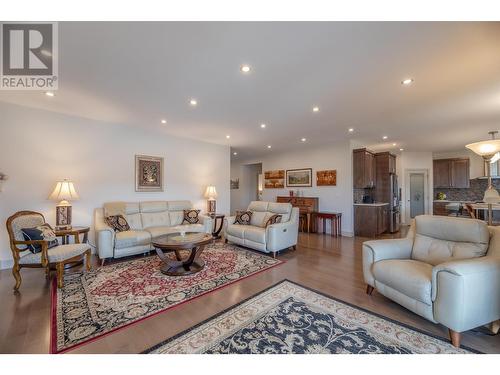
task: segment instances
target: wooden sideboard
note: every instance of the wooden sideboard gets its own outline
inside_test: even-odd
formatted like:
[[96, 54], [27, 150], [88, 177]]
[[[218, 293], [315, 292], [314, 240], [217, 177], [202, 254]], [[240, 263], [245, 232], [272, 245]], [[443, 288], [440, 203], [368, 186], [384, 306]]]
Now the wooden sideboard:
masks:
[[319, 210], [319, 198], [315, 197], [307, 197], [285, 196], [277, 196], [277, 203], [290, 203], [294, 207], [299, 208], [301, 214], [305, 214], [307, 217], [307, 224], [308, 232], [312, 230], [311, 227], [311, 215]]

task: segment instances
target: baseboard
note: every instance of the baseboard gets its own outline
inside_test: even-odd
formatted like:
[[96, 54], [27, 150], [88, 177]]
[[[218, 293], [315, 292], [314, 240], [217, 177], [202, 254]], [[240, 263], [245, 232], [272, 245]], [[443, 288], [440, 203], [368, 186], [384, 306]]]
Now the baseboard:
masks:
[[354, 237], [354, 233], [353, 232], [349, 232], [343, 231], [341, 232], [342, 236], [349, 237]]
[[0, 260], [0, 270], [3, 269], [9, 269], [13, 267], [13, 259], [7, 259], [5, 260]]

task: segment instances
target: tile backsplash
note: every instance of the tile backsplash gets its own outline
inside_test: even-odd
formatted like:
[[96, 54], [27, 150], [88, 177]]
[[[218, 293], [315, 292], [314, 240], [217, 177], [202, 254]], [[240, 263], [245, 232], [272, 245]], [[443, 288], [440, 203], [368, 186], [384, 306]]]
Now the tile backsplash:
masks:
[[[446, 200], [453, 201], [482, 201], [484, 193], [487, 188], [488, 184], [487, 179], [471, 179], [469, 188], [434, 188], [434, 200], [439, 192], [443, 192], [446, 196]], [[495, 189], [500, 190], [500, 179], [493, 179], [492, 182]]]
[[362, 203], [363, 199], [363, 196], [367, 195], [372, 197], [373, 199], [375, 193], [374, 189], [364, 189], [354, 188], [353, 191], [353, 197], [354, 203]]

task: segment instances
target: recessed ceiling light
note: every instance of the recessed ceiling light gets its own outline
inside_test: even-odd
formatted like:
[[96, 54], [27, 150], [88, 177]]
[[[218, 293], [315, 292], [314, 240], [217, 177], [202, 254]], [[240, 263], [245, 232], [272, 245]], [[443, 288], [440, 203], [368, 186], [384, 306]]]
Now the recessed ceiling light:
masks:
[[396, 146], [396, 143], [393, 143], [392, 146]]
[[402, 79], [401, 84], [406, 85], [410, 85], [415, 81], [411, 78], [408, 78], [403, 80]]
[[400, 151], [404, 151], [404, 149], [402, 148], [399, 149]]
[[271, 149], [272, 146], [271, 145], [267, 145], [267, 148], [270, 149]]
[[353, 128], [349, 128], [348, 131], [352, 133], [354, 130]]
[[240, 68], [241, 72], [245, 73], [249, 73], [251, 71], [251, 67], [248, 65], [242, 65]]
[[302, 142], [306, 142], [307, 139], [305, 138], [301, 138], [301, 139]]
[[260, 124], [261, 129], [262, 128], [266, 128], [266, 124], [265, 123], [261, 123], [263, 124]]
[[190, 100], [189, 102], [191, 106], [196, 106], [197, 104], [197, 100], [195, 99], [190, 99]]
[[161, 121], [162, 124], [166, 124], [167, 122], [167, 120], [163, 119]]
[[237, 152], [233, 152], [233, 155], [237, 156], [235, 155], [239, 154]]
[[383, 139], [384, 140], [388, 139], [388, 136], [384, 136], [382, 137]]
[[226, 139], [229, 139], [230, 137], [230, 135], [226, 135]]
[[319, 107], [318, 106], [314, 106], [312, 110], [314, 111], [312, 112], [319, 112]]
[[48, 91], [49, 92], [45, 92], [45, 95], [50, 97], [54, 97], [55, 95], [55, 93], [54, 92]]

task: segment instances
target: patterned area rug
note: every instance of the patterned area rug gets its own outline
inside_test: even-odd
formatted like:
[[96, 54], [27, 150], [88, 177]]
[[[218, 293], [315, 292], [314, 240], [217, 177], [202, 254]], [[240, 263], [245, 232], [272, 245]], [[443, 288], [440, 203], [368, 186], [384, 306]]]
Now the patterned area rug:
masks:
[[470, 353], [470, 350], [455, 348], [448, 342], [370, 313], [289, 281], [285, 280], [268, 289], [184, 332], [145, 351], [145, 353], [173, 353], [264, 354], [275, 353], [279, 354], [296, 353], [380, 354], [441, 353]]
[[99, 337], [207, 293], [282, 263], [282, 261], [220, 242], [206, 246], [201, 256], [206, 264], [203, 270], [195, 274], [187, 276], [169, 276], [162, 274], [159, 270], [161, 262], [157, 256], [152, 256], [102, 267], [88, 273], [75, 273], [65, 275], [64, 288], [58, 289], [53, 286], [52, 303], [52, 322], [51, 353], [59, 353]]

